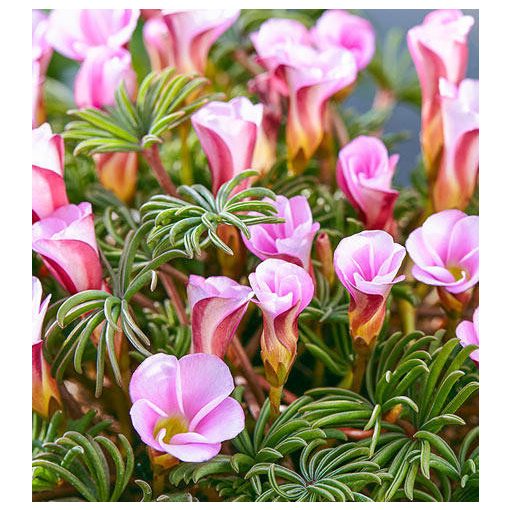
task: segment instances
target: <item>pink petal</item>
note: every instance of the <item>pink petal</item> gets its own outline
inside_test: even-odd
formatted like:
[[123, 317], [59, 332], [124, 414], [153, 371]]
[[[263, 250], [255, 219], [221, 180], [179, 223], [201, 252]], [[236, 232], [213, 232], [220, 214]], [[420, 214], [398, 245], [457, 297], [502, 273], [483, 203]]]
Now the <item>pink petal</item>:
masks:
[[241, 405], [234, 398], [228, 397], [199, 421], [194, 430], [212, 442], [221, 442], [235, 437], [244, 429], [245, 419], [244, 412]]
[[164, 451], [159, 442], [154, 437], [154, 430], [159, 419], [166, 417], [166, 414], [157, 406], [152, 402], [143, 398], [135, 400], [131, 408], [130, 413], [134, 429], [135, 429], [144, 443], [153, 448], [159, 451]]

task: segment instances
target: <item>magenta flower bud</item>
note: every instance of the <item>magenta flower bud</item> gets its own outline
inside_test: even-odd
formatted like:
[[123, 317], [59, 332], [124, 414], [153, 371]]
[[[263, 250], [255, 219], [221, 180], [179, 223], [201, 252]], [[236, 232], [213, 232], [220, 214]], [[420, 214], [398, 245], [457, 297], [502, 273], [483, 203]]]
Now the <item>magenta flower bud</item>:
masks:
[[101, 108], [114, 104], [116, 89], [124, 82], [129, 96], [133, 98], [136, 91], [136, 75], [131, 64], [131, 54], [123, 48], [113, 49], [102, 47], [89, 50], [76, 76], [74, 87], [74, 93], [75, 101], [79, 108]]
[[49, 19], [48, 41], [59, 53], [73, 60], [81, 61], [85, 59], [92, 48], [107, 47], [111, 49], [117, 49], [122, 47], [129, 41], [136, 26], [139, 15], [139, 9], [56, 9], [51, 12]]
[[143, 29], [143, 37], [145, 46], [151, 62], [151, 67], [153, 71], [160, 71], [173, 65], [173, 47], [169, 31], [166, 24], [160, 15], [154, 15], [145, 22]]
[[[465, 347], [469, 345], [479, 345], [479, 308], [476, 308], [473, 314], [473, 321], [463, 321], [457, 326], [456, 331], [456, 335], [460, 340], [460, 344]], [[477, 349], [470, 354], [471, 359], [478, 365], [479, 363], [479, 350]]]
[[434, 206], [437, 211], [456, 208], [462, 210], [467, 206], [475, 190], [477, 181], [479, 164], [479, 117], [478, 80], [463, 80], [458, 87], [446, 80], [440, 79], [442, 125], [444, 141], [442, 158], [437, 177], [433, 185], [433, 196]]
[[[313, 222], [312, 213], [306, 197], [299, 195], [289, 199], [282, 195], [278, 195], [274, 204], [277, 210], [277, 216], [284, 219], [286, 223], [274, 224], [264, 224], [248, 227], [251, 235], [250, 240], [243, 235], [243, 240], [246, 246], [251, 252], [262, 260], [273, 258], [281, 259], [302, 266], [307, 272], [311, 270], [310, 256], [314, 238], [320, 226], [318, 222]], [[269, 198], [264, 200], [273, 203]]]
[[52, 132], [49, 124], [43, 124], [38, 128], [32, 130], [32, 223], [48, 216], [60, 207], [68, 204], [65, 183], [63, 178], [64, 166], [64, 144], [61, 136]]
[[54, 405], [53, 401], [58, 404], [61, 402], [60, 395], [55, 379], [51, 376], [51, 368], [45, 358], [42, 350], [43, 342], [41, 334], [44, 319], [49, 303], [51, 296], [47, 296], [45, 300], [41, 303], [42, 295], [42, 287], [40, 282], [36, 277], [32, 277], [32, 331], [33, 335], [32, 340], [32, 409], [42, 416], [47, 419], [50, 415]]
[[[258, 130], [262, 120], [263, 108], [262, 104], [254, 105], [246, 97], [237, 97], [228, 102], [212, 101], [192, 115], [191, 120], [209, 163], [212, 177], [212, 190], [215, 195], [221, 185], [243, 171], [251, 168], [257, 137]], [[245, 181], [235, 189], [238, 191], [249, 184]]]
[[201, 353], [187, 355], [179, 359], [173, 356], [160, 353], [149, 357], [141, 363], [132, 375], [129, 391], [133, 404], [130, 412], [133, 425], [144, 443], [155, 450], [166, 453], [182, 461], [189, 462], [200, 462], [209, 460], [219, 453], [222, 441], [234, 438], [244, 429], [245, 415], [240, 404], [228, 395], [235, 389], [232, 377], [226, 364], [219, 358], [212, 355]]
[[328, 10], [318, 19], [316, 24], [310, 31], [312, 40], [317, 47], [324, 49], [331, 47], [338, 47], [351, 51], [355, 58], [358, 70], [364, 69], [370, 62], [375, 52], [375, 33], [370, 21], [342, 10]]
[[233, 25], [241, 12], [235, 9], [209, 10], [163, 10], [162, 14], [169, 31], [173, 53], [173, 64], [180, 73], [195, 73], [205, 74], [208, 54], [211, 47], [220, 36]]
[[479, 279], [479, 249], [478, 216], [468, 216], [460, 210], [445, 210], [430, 216], [421, 227], [417, 228], [410, 234], [406, 243], [407, 251], [415, 264], [411, 272], [415, 279], [424, 283], [441, 288], [452, 294], [461, 294], [475, 286]]
[[441, 108], [441, 97], [439, 91], [440, 78], [444, 78], [455, 85], [459, 85], [466, 72], [468, 58], [468, 43], [467, 38], [475, 20], [470, 16], [464, 16], [461, 10], [434, 10], [426, 16], [422, 24], [410, 29], [407, 36], [408, 47], [416, 68], [422, 91], [422, 145], [426, 169], [432, 177], [436, 173], [439, 162], [440, 151], [442, 147]]
[[51, 58], [52, 53], [52, 49], [47, 40], [48, 22], [48, 17], [40, 10], [34, 9], [32, 12], [32, 128], [39, 126], [45, 119], [45, 114], [43, 100], [43, 87], [45, 79], [47, 67]]
[[357, 76], [357, 68], [355, 59], [350, 51], [339, 48], [331, 48], [320, 51], [309, 46], [288, 44], [287, 46], [279, 48], [276, 58], [280, 61], [275, 71], [275, 75], [286, 85], [289, 101], [286, 135], [289, 164], [294, 171], [302, 171], [308, 161], [318, 148], [324, 136], [326, 102], [335, 94], [345, 89], [355, 81]]
[[253, 294], [250, 288], [239, 284], [230, 278], [222, 276], [205, 278], [195, 275], [190, 275], [189, 282], [187, 287], [188, 299], [191, 312], [192, 334], [192, 352], [200, 352], [217, 356], [223, 358], [240, 322], [246, 311]]
[[280, 388], [285, 384], [296, 356], [298, 336], [298, 318], [300, 314], [309, 304], [314, 294], [314, 284], [309, 274], [302, 268], [292, 263], [276, 259], [267, 259], [258, 265], [254, 273], [249, 275], [249, 280], [257, 299], [256, 303], [262, 311], [263, 317], [263, 332], [261, 338], [261, 355], [265, 370], [266, 378], [272, 387], [276, 389]]
[[394, 242], [392, 236], [382, 230], [372, 230], [362, 232], [342, 239], [334, 252], [334, 265], [338, 277], [350, 296], [349, 317], [351, 334], [356, 350], [362, 350], [371, 349], [373, 344], [383, 325], [386, 308], [386, 301], [393, 285], [403, 280], [404, 276], [396, 277], [406, 253], [404, 247]]
[[56, 210], [50, 215], [34, 224], [32, 228], [32, 249], [41, 256], [46, 266], [50, 272], [65, 289], [72, 294], [85, 290], [101, 288], [102, 270], [95, 238], [94, 223], [91, 204], [87, 202], [83, 202], [78, 205], [66, 205]]
[[397, 191], [391, 188], [391, 183], [399, 157], [395, 155], [388, 157], [387, 149], [381, 141], [375, 137], [359, 136], [340, 150], [337, 166], [337, 181], [340, 188], [344, 193], [349, 201], [357, 211], [366, 228], [373, 230], [385, 230], [391, 233], [394, 229], [393, 208], [398, 195]]

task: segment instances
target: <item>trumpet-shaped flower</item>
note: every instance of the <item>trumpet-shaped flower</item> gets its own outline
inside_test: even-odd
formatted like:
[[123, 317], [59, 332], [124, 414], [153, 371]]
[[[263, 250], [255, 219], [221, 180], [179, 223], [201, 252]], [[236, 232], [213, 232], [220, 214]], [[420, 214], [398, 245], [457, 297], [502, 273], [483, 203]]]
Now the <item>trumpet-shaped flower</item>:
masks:
[[60, 207], [50, 215], [34, 224], [32, 228], [32, 249], [41, 256], [48, 270], [67, 291], [73, 294], [85, 290], [101, 288], [102, 276], [102, 269], [96, 242], [91, 203], [84, 202], [77, 205], [72, 204]]
[[51, 374], [51, 368], [45, 358], [43, 352], [43, 342], [41, 334], [44, 319], [49, 303], [51, 296], [47, 296], [45, 300], [41, 303], [42, 295], [42, 287], [40, 282], [36, 277], [32, 277], [32, 386], [32, 409], [45, 418], [48, 418], [55, 403], [59, 404], [61, 400], [56, 381]]
[[335, 269], [339, 279], [350, 295], [349, 317], [351, 334], [357, 349], [370, 348], [382, 327], [386, 309], [386, 301], [392, 287], [396, 283], [404, 279], [404, 276], [396, 277], [405, 255], [404, 247], [394, 242], [392, 236], [381, 230], [372, 230], [359, 233], [342, 239], [335, 251], [334, 258]]
[[129, 96], [133, 97], [136, 90], [136, 75], [131, 64], [131, 55], [129, 51], [122, 48], [113, 49], [103, 47], [90, 49], [77, 74], [74, 86], [74, 95], [76, 103], [80, 108], [101, 108], [114, 104], [115, 94], [116, 89], [124, 82]]
[[[469, 345], [479, 345], [479, 307], [473, 312], [473, 321], [463, 321], [457, 326], [456, 331], [456, 335], [460, 340], [460, 344], [465, 347]], [[479, 363], [479, 350], [477, 349], [470, 354], [471, 359], [477, 364]]]
[[343, 10], [328, 10], [318, 19], [316, 24], [310, 31], [311, 37], [315, 45], [321, 49], [325, 49], [331, 47], [339, 47], [351, 51], [355, 58], [358, 70], [364, 69], [370, 63], [375, 51], [375, 33], [373, 28], [369, 21], [361, 17], [353, 15]]
[[238, 17], [240, 10], [231, 9], [215, 10], [209, 9], [207, 10], [162, 10], [163, 18], [168, 28], [171, 42], [173, 64], [180, 73], [193, 72], [204, 74], [209, 50], [214, 43], [226, 30], [231, 27]]
[[228, 395], [235, 389], [232, 377], [226, 364], [219, 358], [213, 355], [201, 353], [187, 355], [179, 359], [173, 356], [160, 353], [149, 357], [141, 363], [132, 376], [129, 389], [131, 400], [133, 404], [130, 412], [133, 425], [143, 442], [155, 450], [169, 454], [180, 460], [188, 462], [198, 462], [207, 461], [219, 453], [222, 441], [234, 438], [243, 430], [245, 418], [241, 405]]
[[93, 157], [100, 182], [105, 188], [110, 190], [122, 201], [129, 202], [135, 194], [136, 188], [138, 169], [138, 157], [136, 152], [129, 152], [127, 153], [109, 153], [95, 154]]
[[479, 281], [479, 249], [478, 216], [468, 216], [460, 210], [445, 210], [430, 216], [423, 225], [415, 230], [410, 234], [406, 243], [407, 251], [415, 264], [412, 270], [413, 276], [421, 282], [441, 288], [453, 294], [459, 294], [469, 290]]
[[188, 299], [191, 312], [192, 334], [192, 342], [193, 352], [202, 352], [208, 354], [213, 354], [221, 358], [223, 358], [239, 324], [245, 313], [253, 293], [249, 287], [241, 285], [228, 277], [222, 276], [205, 278], [191, 274], [187, 289]]
[[381, 141], [375, 137], [359, 136], [340, 150], [337, 166], [337, 180], [338, 184], [360, 216], [367, 229], [392, 231], [394, 226], [393, 213], [394, 205], [399, 193], [391, 187], [391, 182], [399, 156], [395, 155], [388, 157], [387, 149]]
[[139, 15], [139, 9], [56, 9], [51, 12], [49, 19], [49, 25], [47, 38], [50, 43], [59, 53], [73, 60], [81, 61], [86, 58], [90, 50], [98, 47], [114, 49], [122, 48], [129, 41], [136, 26]]
[[61, 136], [52, 132], [49, 124], [44, 124], [37, 128], [32, 130], [32, 221], [34, 222], [49, 215], [58, 208], [68, 204], [68, 200], [63, 176], [64, 168], [64, 144]]
[[153, 71], [160, 71], [173, 65], [173, 46], [168, 28], [161, 15], [154, 15], [145, 22], [143, 29], [143, 37], [145, 46], [151, 63], [151, 67]]
[[45, 79], [47, 67], [51, 58], [52, 53], [52, 49], [47, 40], [48, 22], [48, 17], [42, 11], [34, 9], [32, 12], [32, 129], [38, 126], [45, 120], [45, 114], [43, 100], [43, 87]]
[[[314, 222], [308, 201], [303, 195], [296, 196], [289, 199], [282, 195], [278, 195], [274, 204], [277, 210], [277, 216], [284, 219], [285, 223], [253, 225], [249, 227], [250, 235], [249, 239], [243, 235], [243, 239], [246, 246], [252, 253], [261, 259], [275, 258], [285, 260], [301, 266], [308, 271], [310, 267], [310, 257], [313, 241], [316, 233], [320, 226], [318, 222]], [[265, 200], [274, 203], [269, 198]]]
[[261, 338], [261, 355], [265, 370], [267, 380], [273, 388], [280, 388], [285, 384], [296, 356], [298, 336], [298, 318], [300, 314], [308, 305], [313, 297], [314, 285], [310, 275], [300, 266], [278, 259], [267, 259], [258, 265], [254, 273], [249, 275], [249, 280], [257, 299], [255, 303], [261, 308], [263, 316], [263, 332]]
[[468, 56], [468, 45], [467, 38], [475, 20], [470, 16], [464, 16], [461, 10], [435, 10], [426, 16], [422, 24], [414, 27], [408, 32], [407, 41], [410, 52], [416, 68], [422, 91], [422, 145], [426, 169], [433, 178], [437, 170], [442, 143], [441, 110], [441, 98], [439, 90], [440, 78], [444, 78], [457, 86], [465, 76]]
[[284, 47], [279, 47], [276, 57], [279, 63], [274, 73], [285, 86], [289, 98], [288, 115], [286, 130], [287, 147], [289, 164], [294, 171], [302, 171], [310, 158], [315, 152], [323, 139], [324, 133], [326, 105], [329, 98], [346, 88], [356, 80], [357, 74], [356, 62], [351, 52], [340, 48], [331, 48], [320, 51], [309, 46], [288, 44]]
[[438, 175], [433, 185], [433, 196], [434, 206], [437, 211], [454, 208], [463, 209], [467, 206], [476, 186], [479, 163], [479, 123], [478, 80], [463, 80], [458, 87], [442, 78], [440, 84], [442, 122], [444, 141], [443, 153]]
[[[233, 178], [237, 174], [251, 167], [257, 139], [257, 135], [262, 119], [263, 105], [253, 105], [246, 97], [237, 97], [228, 102], [220, 102], [216, 101], [209, 103], [191, 116], [192, 123], [208, 160], [212, 178], [212, 189], [215, 194], [222, 184]], [[247, 186], [246, 180], [237, 190]]]

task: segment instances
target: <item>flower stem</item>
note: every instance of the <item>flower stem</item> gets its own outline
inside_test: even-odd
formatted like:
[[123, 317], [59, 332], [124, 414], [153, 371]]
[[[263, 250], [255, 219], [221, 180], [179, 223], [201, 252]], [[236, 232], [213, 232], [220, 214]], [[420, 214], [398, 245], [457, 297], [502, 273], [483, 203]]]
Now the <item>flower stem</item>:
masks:
[[270, 407], [270, 414], [272, 420], [276, 419], [280, 413], [280, 404], [283, 390], [283, 386], [277, 387], [271, 386], [269, 391]]
[[177, 191], [175, 186], [171, 180], [163, 165], [159, 154], [159, 150], [157, 144], [153, 144], [150, 148], [143, 151], [143, 155], [153, 172], [163, 190], [168, 194], [172, 196], [177, 196]]
[[256, 374], [250, 361], [237, 335], [234, 335], [231, 345], [240, 369], [247, 382], [259, 405], [262, 406], [265, 400], [264, 394], [258, 383]]
[[186, 312], [184, 304], [178, 291], [176, 287], [172, 277], [160, 271], [159, 273], [159, 277], [161, 280], [167, 294], [171, 300], [178, 318], [181, 324], [185, 325], [189, 324], [189, 320]]
[[401, 321], [401, 324], [404, 334], [408, 334], [416, 330], [415, 321], [415, 309], [409, 301], [405, 299], [401, 299], [397, 301], [397, 305]]
[[356, 353], [356, 357], [354, 362], [353, 371], [351, 390], [356, 392], [360, 392], [361, 387], [363, 380], [370, 352], [368, 349], [355, 349]]
[[190, 151], [189, 150], [188, 143], [189, 125], [186, 123], [184, 123], [179, 126], [179, 131], [181, 143], [181, 180], [182, 184], [189, 185], [193, 184], [193, 173], [191, 165]]

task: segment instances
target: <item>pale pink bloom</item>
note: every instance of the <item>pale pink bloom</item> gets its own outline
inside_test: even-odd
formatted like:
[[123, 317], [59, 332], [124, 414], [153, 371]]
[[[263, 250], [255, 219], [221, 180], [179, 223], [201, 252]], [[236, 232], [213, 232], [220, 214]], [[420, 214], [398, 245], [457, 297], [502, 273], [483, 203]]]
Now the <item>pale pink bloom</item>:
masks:
[[309, 46], [289, 44], [285, 47], [280, 48], [276, 57], [280, 63], [274, 72], [286, 86], [289, 98], [288, 117], [286, 131], [288, 157], [291, 167], [295, 170], [301, 171], [320, 145], [324, 134], [326, 103], [330, 97], [346, 88], [356, 80], [357, 72], [356, 62], [351, 52], [338, 48], [332, 48], [322, 51], [316, 50]]
[[123, 81], [129, 96], [133, 98], [136, 91], [136, 75], [132, 67], [130, 52], [122, 48], [114, 49], [103, 47], [89, 50], [76, 76], [74, 87], [75, 102], [79, 108], [101, 108], [114, 104], [116, 90]]
[[43, 87], [46, 75], [46, 71], [52, 54], [52, 49], [47, 40], [48, 22], [48, 17], [41, 11], [34, 9], [32, 12], [32, 127], [34, 128], [40, 125], [44, 120], [45, 116], [43, 100]]
[[[473, 314], [473, 321], [463, 321], [457, 326], [456, 331], [456, 335], [460, 340], [460, 344], [465, 347], [471, 345], [479, 345], [479, 308], [476, 308]], [[477, 349], [470, 354], [471, 359], [473, 359], [478, 365], [479, 361], [479, 350]]]
[[[263, 111], [263, 105], [253, 105], [246, 97], [237, 97], [228, 102], [212, 101], [192, 115], [191, 120], [200, 142], [208, 160], [212, 178], [212, 186], [213, 194], [217, 192], [221, 185], [243, 171], [251, 168], [257, 137], [258, 130], [261, 124]], [[249, 183], [245, 182], [238, 189], [244, 188]]]
[[251, 235], [250, 240], [243, 235], [243, 239], [246, 246], [252, 253], [261, 259], [276, 258], [288, 261], [301, 266], [308, 271], [311, 270], [310, 258], [313, 241], [316, 233], [320, 227], [319, 222], [313, 222], [312, 213], [306, 197], [299, 195], [289, 199], [279, 194], [274, 202], [269, 199], [267, 201], [274, 204], [277, 210], [276, 216], [284, 219], [286, 223], [255, 225], [248, 227]]
[[310, 32], [312, 40], [317, 47], [324, 49], [331, 47], [339, 47], [351, 51], [355, 58], [358, 70], [364, 69], [370, 63], [375, 51], [375, 32], [370, 22], [362, 17], [356, 16], [342, 10], [329, 10], [324, 12]]
[[467, 216], [464, 212], [457, 210], [445, 210], [432, 215], [418, 228], [410, 234], [406, 243], [407, 251], [415, 264], [412, 270], [413, 276], [421, 282], [438, 287], [443, 287], [447, 291], [453, 294], [462, 293], [472, 288], [479, 281], [479, 247], [478, 216]]
[[146, 49], [150, 59], [152, 71], [160, 71], [173, 65], [173, 46], [167, 26], [160, 15], [150, 17], [145, 23], [143, 29], [143, 36]]
[[384, 144], [376, 137], [359, 136], [340, 150], [337, 166], [337, 181], [339, 186], [358, 213], [362, 221], [367, 229], [375, 230], [382, 229], [390, 232], [394, 229], [393, 210], [399, 192], [391, 188], [391, 183], [399, 157], [395, 155], [388, 157], [388, 152]]
[[249, 287], [242, 285], [227, 277], [221, 276], [205, 278], [195, 275], [190, 275], [187, 291], [189, 305], [191, 312], [192, 344], [193, 352], [201, 352], [214, 355], [223, 358], [241, 320], [245, 313], [253, 293]]
[[132, 375], [129, 391], [133, 405], [130, 412], [133, 425], [144, 443], [158, 451], [167, 453], [182, 461], [189, 462], [201, 462], [209, 460], [218, 454], [221, 448], [221, 442], [236, 437], [244, 428], [245, 415], [240, 404], [229, 396], [235, 387], [228, 367], [221, 359], [213, 355], [200, 353], [187, 355], [179, 359], [173, 356], [160, 353], [149, 357], [142, 362]]
[[45, 358], [43, 352], [42, 327], [51, 296], [47, 296], [45, 300], [41, 303], [42, 297], [42, 287], [40, 282], [36, 277], [32, 277], [32, 409], [42, 416], [48, 419], [50, 412], [50, 405], [53, 398], [58, 404], [60, 401], [60, 396], [55, 379], [51, 375], [51, 368]]
[[34, 224], [32, 228], [32, 249], [41, 256], [49, 271], [66, 290], [72, 294], [85, 290], [101, 288], [102, 270], [96, 242], [91, 204], [86, 201], [77, 205], [65, 205], [56, 210], [50, 215]]
[[32, 130], [32, 221], [34, 222], [49, 215], [58, 208], [68, 204], [68, 200], [63, 176], [64, 168], [64, 144], [61, 136], [52, 133], [50, 125], [46, 123], [37, 128]]
[[314, 294], [314, 285], [311, 277], [302, 267], [279, 259], [267, 259], [259, 264], [254, 273], [249, 275], [249, 280], [257, 299], [255, 303], [261, 308], [263, 316], [263, 332], [261, 338], [261, 355], [265, 370], [267, 380], [273, 387], [278, 388], [285, 384], [296, 356], [298, 336], [298, 318], [300, 314], [309, 304]]
[[350, 296], [349, 317], [351, 334], [354, 341], [370, 346], [378, 335], [383, 325], [386, 308], [386, 301], [393, 285], [403, 280], [404, 276], [396, 277], [406, 253], [404, 247], [394, 242], [392, 236], [382, 230], [367, 230], [341, 240], [334, 254], [334, 265], [338, 277]]
[[442, 121], [444, 142], [442, 159], [438, 175], [434, 183], [433, 192], [434, 205], [436, 210], [441, 210], [454, 208], [463, 209], [467, 206], [476, 186], [479, 166], [479, 119], [478, 80], [463, 80], [458, 87], [442, 78], [440, 84]]
[[51, 12], [49, 20], [48, 41], [57, 51], [68, 58], [80, 61], [84, 60], [91, 49], [99, 47], [107, 47], [111, 49], [118, 49], [122, 47], [129, 41], [136, 26], [139, 15], [139, 9], [56, 9]]
[[464, 16], [460, 10], [434, 10], [425, 17], [423, 23], [409, 30], [407, 37], [408, 47], [416, 68], [422, 91], [422, 144], [427, 170], [433, 174], [438, 162], [439, 152], [442, 145], [441, 122], [441, 100], [439, 90], [440, 78], [444, 78], [457, 86], [465, 76], [468, 59], [468, 43], [467, 38], [475, 20], [470, 16]]
[[262, 23], [258, 30], [250, 35], [251, 40], [257, 53], [258, 61], [267, 69], [272, 71], [281, 63], [278, 55], [282, 47], [297, 45], [309, 45], [311, 41], [308, 29], [301, 23], [295, 20], [279, 18], [273, 18]]
[[180, 73], [193, 72], [204, 74], [210, 48], [221, 35], [232, 26], [240, 14], [240, 10], [232, 9], [215, 10], [210, 9], [206, 10], [163, 10], [162, 14], [168, 28], [173, 50], [173, 64]]

